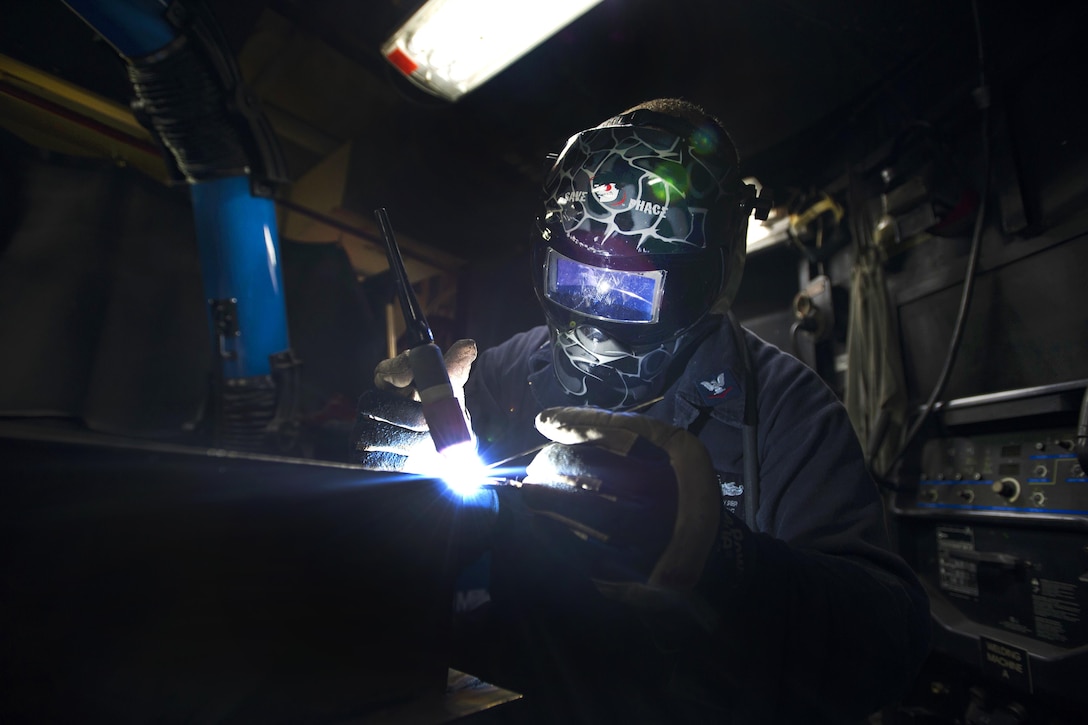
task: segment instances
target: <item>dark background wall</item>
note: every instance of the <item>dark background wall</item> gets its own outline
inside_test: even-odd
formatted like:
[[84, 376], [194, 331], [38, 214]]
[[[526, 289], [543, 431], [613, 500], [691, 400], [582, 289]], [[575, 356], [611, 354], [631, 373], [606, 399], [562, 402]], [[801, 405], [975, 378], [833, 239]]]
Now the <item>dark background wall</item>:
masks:
[[[961, 198], [984, 190], [981, 117], [972, 95], [979, 82], [978, 49], [967, 2], [931, 15], [928, 28], [895, 13], [879, 22], [851, 5], [813, 32], [810, 63], [825, 59], [825, 71], [861, 57], [879, 59], [880, 72], [863, 88], [825, 98], [797, 81], [773, 86], [771, 70], [752, 86], [714, 80], [709, 70], [670, 86], [665, 70], [623, 76], [599, 104], [575, 108], [587, 88], [533, 98], [527, 85], [557, 50], [547, 48], [456, 109], [377, 106], [357, 140], [370, 151], [355, 155], [345, 202], [369, 214], [374, 199], [388, 193], [401, 218], [429, 242], [466, 256], [453, 335], [469, 335], [486, 347], [540, 321], [526, 262], [544, 152], [604, 111], [604, 101], [622, 104], [665, 92], [687, 93], [729, 122], [742, 149], [742, 166], [773, 191], [783, 213], [801, 210], [824, 192], [841, 202], [848, 215], [814, 262], [812, 240], [786, 240], [751, 255], [736, 306], [738, 316], [767, 339], [792, 351], [793, 296], [817, 273], [827, 274], [840, 294], [849, 288], [855, 244], [878, 226], [884, 169], [898, 167], [902, 178], [929, 167], [932, 197]], [[174, 436], [201, 413], [208, 372], [208, 349], [187, 195], [111, 165], [43, 154], [5, 134], [2, 145], [0, 240], [0, 411], [66, 417], [114, 430]], [[947, 395], [959, 396], [1086, 377], [1083, 211], [1088, 195], [1087, 141], [1077, 101], [1085, 64], [1077, 42], [1076, 3], [1047, 2], [1032, 8], [982, 4], [981, 19], [986, 75], [991, 97], [993, 172], [975, 303]], [[304, 410], [316, 415], [339, 397], [350, 400], [369, 384], [369, 372], [383, 353], [381, 299], [356, 285], [339, 248], [295, 246], [286, 240], [284, 253], [291, 334], [305, 366]], [[951, 330], [966, 265], [972, 217], [946, 230], [917, 235], [888, 250], [886, 263], [912, 401], [924, 399], [932, 385]], [[845, 336], [841, 325], [820, 351], [800, 346], [833, 384], [841, 382]], [[615, 20], [617, 48], [646, 48], [653, 30], [619, 18], [611, 4], [589, 26]], [[124, 97], [123, 67], [113, 58], [81, 80]], [[558, 83], [578, 75], [573, 49], [593, 34], [581, 28], [556, 40], [564, 59]], [[826, 43], [879, 27], [867, 42], [828, 60]], [[5, 27], [4, 48], [41, 57], [47, 52]], [[228, 17], [230, 37], [243, 40], [256, 11]], [[46, 69], [70, 74], [80, 67], [64, 51]], [[803, 13], [781, 19], [790, 32], [819, 19]], [[773, 35], [773, 18], [758, 15], [745, 28]], [[906, 34], [882, 56], [878, 41], [898, 29]], [[757, 103], [756, 88], [796, 106]], [[760, 122], [791, 131], [761, 137]], [[804, 61], [798, 45], [780, 63]], [[698, 46], [708, 69], [712, 48]], [[784, 2], [781, 8], [797, 14], [802, 6]], [[787, 123], [778, 113], [799, 114]]]

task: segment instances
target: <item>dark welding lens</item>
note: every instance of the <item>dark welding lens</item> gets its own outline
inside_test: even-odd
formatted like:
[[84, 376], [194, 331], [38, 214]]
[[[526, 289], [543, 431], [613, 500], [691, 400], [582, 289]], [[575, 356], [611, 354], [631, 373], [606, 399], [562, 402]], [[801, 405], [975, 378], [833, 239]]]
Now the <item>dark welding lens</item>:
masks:
[[632, 272], [602, 268], [578, 262], [549, 249], [545, 293], [549, 299], [567, 309], [594, 318], [611, 321], [649, 324], [658, 321], [664, 280], [664, 271]]

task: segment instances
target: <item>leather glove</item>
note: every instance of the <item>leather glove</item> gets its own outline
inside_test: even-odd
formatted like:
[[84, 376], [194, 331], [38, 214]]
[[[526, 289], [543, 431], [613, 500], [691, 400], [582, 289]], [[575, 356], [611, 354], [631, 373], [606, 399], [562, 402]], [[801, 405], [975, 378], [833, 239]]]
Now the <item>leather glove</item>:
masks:
[[[376, 388], [361, 395], [353, 437], [356, 461], [372, 470], [395, 471], [429, 474], [441, 468], [441, 459], [431, 439], [418, 394], [413, 384], [413, 376], [407, 351], [377, 364], [374, 379]], [[476, 341], [466, 339], [455, 342], [443, 356], [453, 389], [464, 410], [464, 387], [477, 354]]]
[[707, 449], [688, 431], [645, 416], [584, 407], [549, 408], [538, 415], [535, 427], [551, 441], [530, 463], [521, 491], [525, 502], [538, 518], [547, 519], [583, 541], [581, 549], [589, 559], [589, 573], [597, 589], [608, 598], [652, 609], [668, 608], [693, 589], [698, 581], [716, 540], [721, 516], [720, 488]]

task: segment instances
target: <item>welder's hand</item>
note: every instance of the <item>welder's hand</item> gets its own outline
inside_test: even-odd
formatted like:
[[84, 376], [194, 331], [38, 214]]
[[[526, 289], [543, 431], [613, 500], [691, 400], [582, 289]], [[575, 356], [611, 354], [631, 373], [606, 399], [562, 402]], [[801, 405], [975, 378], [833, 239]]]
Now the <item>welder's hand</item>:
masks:
[[420, 403], [398, 394], [383, 390], [369, 390], [360, 397], [353, 434], [355, 462], [374, 470], [393, 471], [405, 470], [408, 459], [413, 456], [430, 455], [434, 449]]
[[[418, 400], [418, 395], [413, 386], [413, 374], [409, 363], [408, 350], [381, 362], [375, 367], [374, 380], [377, 389], [393, 391]], [[477, 356], [477, 346], [474, 340], [464, 339], [453, 343], [443, 356], [455, 395], [463, 401], [463, 389], [469, 375], [471, 367]]]
[[[435, 461], [437, 456], [413, 381], [408, 351], [383, 361], [376, 366], [374, 377], [377, 390], [368, 391], [360, 398], [353, 436], [356, 462], [375, 470], [432, 473], [439, 464]], [[463, 389], [477, 354], [477, 346], [474, 340], [461, 340], [452, 344], [443, 356], [454, 394], [461, 402], [466, 418]]]
[[580, 547], [590, 559], [589, 571], [599, 592], [613, 599], [651, 608], [665, 607], [677, 596], [689, 593], [698, 581], [716, 539], [720, 518], [720, 491], [709, 454], [696, 437], [686, 431], [648, 417], [584, 407], [547, 408], [537, 417], [537, 429], [553, 442], [543, 449], [530, 464], [521, 490], [525, 501], [540, 522], [567, 530], [584, 542]]

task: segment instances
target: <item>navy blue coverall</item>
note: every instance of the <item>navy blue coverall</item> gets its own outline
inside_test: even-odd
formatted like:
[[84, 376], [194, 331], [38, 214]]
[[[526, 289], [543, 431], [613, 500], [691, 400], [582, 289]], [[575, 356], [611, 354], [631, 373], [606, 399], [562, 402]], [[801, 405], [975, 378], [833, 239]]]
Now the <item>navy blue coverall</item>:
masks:
[[[745, 330], [757, 381], [760, 496], [755, 533], [743, 524], [745, 503], [741, 428], [745, 404], [741, 360], [732, 327], [724, 322], [698, 345], [680, 376], [645, 414], [694, 432], [709, 450], [721, 485], [725, 527], [695, 596], [712, 616], [637, 612], [596, 595], [578, 564], [580, 541], [561, 542], [506, 496], [492, 545], [491, 600], [481, 621], [465, 628], [472, 672], [523, 691], [541, 721], [783, 723], [857, 722], [905, 692], [921, 665], [929, 644], [928, 600], [911, 569], [890, 550], [881, 501], [846, 413], [836, 396], [807, 366]], [[532, 424], [541, 409], [572, 404], [553, 374], [547, 328], [537, 327], [479, 354], [466, 387], [466, 402], [484, 461], [498, 461], [545, 441]]]

